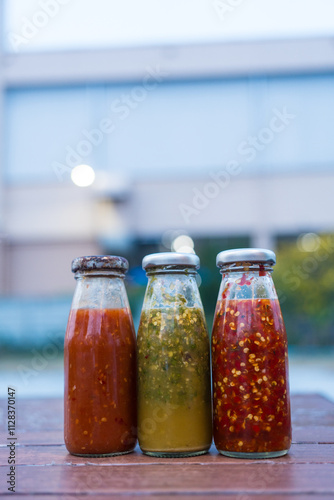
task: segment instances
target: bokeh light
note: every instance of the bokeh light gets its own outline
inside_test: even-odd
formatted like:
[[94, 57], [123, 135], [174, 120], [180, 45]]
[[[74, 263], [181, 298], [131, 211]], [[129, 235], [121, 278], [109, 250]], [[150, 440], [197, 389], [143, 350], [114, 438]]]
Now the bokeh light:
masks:
[[305, 233], [301, 235], [300, 235], [297, 241], [297, 243], [299, 250], [306, 252], [314, 252], [318, 250], [321, 244], [321, 241], [319, 236], [315, 233]]
[[183, 253], [195, 253], [194, 248], [194, 242], [190, 236], [183, 234], [178, 236], [174, 239], [172, 243], [172, 247], [171, 247], [173, 251]]
[[71, 178], [74, 184], [80, 187], [87, 187], [93, 184], [93, 183], [95, 179], [95, 174], [94, 170], [91, 166], [83, 164], [75, 167], [71, 172]]

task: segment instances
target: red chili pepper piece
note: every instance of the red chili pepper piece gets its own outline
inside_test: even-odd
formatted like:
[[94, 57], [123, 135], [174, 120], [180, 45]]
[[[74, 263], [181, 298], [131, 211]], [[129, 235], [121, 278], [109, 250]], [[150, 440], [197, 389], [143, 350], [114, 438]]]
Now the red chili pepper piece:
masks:
[[266, 276], [266, 272], [264, 266], [265, 265], [260, 264], [259, 276], [261, 277]]
[[244, 273], [241, 279], [238, 284], [241, 286], [248, 285], [246, 286], [250, 286], [253, 279], [253, 277], [252, 277], [248, 279], [247, 280], [247, 275]]
[[231, 283], [227, 283], [227, 284], [224, 290], [222, 295], [222, 299], [226, 299], [227, 295], [227, 293], [229, 290]]

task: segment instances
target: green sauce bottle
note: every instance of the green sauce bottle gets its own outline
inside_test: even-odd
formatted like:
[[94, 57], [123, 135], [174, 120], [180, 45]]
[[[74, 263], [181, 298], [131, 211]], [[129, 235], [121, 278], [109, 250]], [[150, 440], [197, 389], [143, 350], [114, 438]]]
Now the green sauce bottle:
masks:
[[137, 338], [138, 374], [138, 429], [139, 445], [145, 454], [162, 457], [175, 457], [199, 455], [207, 452], [211, 445], [212, 434], [210, 363], [210, 346], [203, 309], [196, 280], [196, 271], [199, 267], [199, 259], [197, 255], [168, 252], [148, 255], [143, 260], [143, 266], [149, 279], [144, 301]]

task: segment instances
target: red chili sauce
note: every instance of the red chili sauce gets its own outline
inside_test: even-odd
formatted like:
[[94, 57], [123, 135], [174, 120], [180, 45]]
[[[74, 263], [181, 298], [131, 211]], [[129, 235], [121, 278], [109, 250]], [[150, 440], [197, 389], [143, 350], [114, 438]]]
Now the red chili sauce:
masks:
[[278, 300], [260, 299], [230, 300], [224, 299], [218, 303], [212, 338], [212, 351], [214, 398], [214, 437], [217, 450], [245, 453], [258, 453], [279, 451], [289, 449], [291, 442], [290, 404], [288, 378], [287, 338]]
[[132, 450], [136, 443], [136, 362], [135, 335], [131, 316], [128, 309], [79, 309], [71, 311], [66, 334], [64, 355], [65, 377], [65, 443], [69, 453], [87, 455], [120, 453]]

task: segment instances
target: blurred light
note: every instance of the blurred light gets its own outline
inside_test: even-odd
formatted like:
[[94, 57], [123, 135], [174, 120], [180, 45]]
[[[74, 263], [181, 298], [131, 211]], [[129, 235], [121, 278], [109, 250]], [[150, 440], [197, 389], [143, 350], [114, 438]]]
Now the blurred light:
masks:
[[74, 184], [80, 187], [86, 187], [92, 185], [95, 179], [95, 173], [92, 167], [91, 166], [82, 164], [75, 167], [71, 172], [71, 178]]
[[193, 248], [189, 246], [185, 246], [187, 245], [183, 246], [179, 248], [178, 248], [177, 252], [180, 253], [191, 253], [195, 254], [195, 252]]
[[167, 230], [162, 234], [161, 239], [162, 245], [169, 250], [171, 250], [174, 239], [183, 234], [183, 231], [181, 230], [170, 229], [168, 230]]
[[194, 250], [194, 243], [191, 237], [188, 236], [183, 234], [178, 236], [173, 240], [172, 245], [171, 247], [173, 251], [177, 252], [186, 253], [195, 253]]
[[313, 252], [319, 249], [321, 242], [320, 237], [315, 233], [306, 233], [301, 235], [300, 235], [297, 241], [297, 245], [300, 250], [306, 252]]

